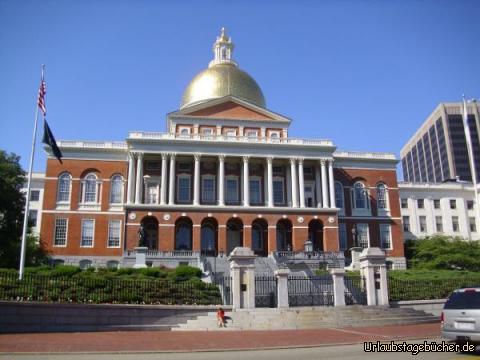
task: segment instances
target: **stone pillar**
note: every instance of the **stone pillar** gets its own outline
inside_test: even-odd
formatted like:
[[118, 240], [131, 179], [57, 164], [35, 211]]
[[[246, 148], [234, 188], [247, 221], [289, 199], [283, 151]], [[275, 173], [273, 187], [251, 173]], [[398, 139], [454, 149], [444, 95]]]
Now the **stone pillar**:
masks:
[[300, 207], [303, 208], [305, 207], [305, 203], [304, 174], [303, 160], [301, 157], [299, 160], [298, 158], [298, 163], [299, 171], [298, 169], [299, 177], [299, 193]]
[[174, 205], [175, 203], [175, 181], [176, 177], [175, 172], [175, 154], [170, 154], [170, 161], [169, 182], [169, 197], [168, 201], [169, 205]]
[[291, 183], [292, 203], [292, 207], [297, 209], [298, 205], [297, 194], [298, 194], [297, 190], [297, 186], [296, 165], [296, 161], [294, 158], [290, 158], [290, 167]]
[[160, 205], [165, 205], [166, 203], [167, 189], [167, 161], [168, 157], [166, 153], [162, 153], [161, 155], [162, 159], [161, 174], [161, 182]]
[[230, 273], [232, 277], [232, 309], [251, 309], [255, 308], [255, 276], [254, 271], [255, 267], [254, 262], [255, 257], [256, 257], [251, 249], [244, 247], [236, 247], [230, 254], [228, 260], [230, 263]]
[[288, 289], [288, 275], [290, 274], [290, 270], [288, 269], [279, 269], [274, 272], [277, 279], [277, 308], [289, 308]]
[[143, 153], [139, 153], [137, 156], [137, 164], [136, 183], [135, 200], [135, 204], [140, 204], [142, 203], [143, 185]]
[[200, 161], [201, 155], [199, 154], [194, 154], [194, 173], [193, 200], [193, 205], [199, 206], [200, 202]]
[[329, 186], [330, 204], [330, 208], [335, 208], [335, 197], [334, 184], [333, 165], [333, 159], [328, 161], [328, 166]]
[[385, 306], [389, 306], [388, 289], [386, 262], [386, 257], [384, 252], [380, 248], [374, 247], [364, 249], [360, 255], [360, 271], [366, 282], [367, 302], [368, 306], [374, 306], [378, 305]]
[[219, 161], [218, 168], [218, 205], [220, 206], [224, 206], [225, 204], [225, 198], [224, 194], [225, 188], [225, 156], [223, 155], [219, 155], [218, 160]]
[[249, 163], [248, 165], [249, 157], [247, 156], [243, 156], [243, 206], [248, 207], [249, 205]]
[[130, 152], [128, 155], [129, 164], [128, 173], [128, 177], [127, 198], [127, 203], [131, 204], [134, 202], [134, 198], [133, 194], [135, 186], [135, 158], [134, 154]]
[[268, 204], [269, 208], [274, 206], [273, 187], [273, 166], [272, 161], [273, 163], [273, 158], [268, 156], [267, 161], [267, 168], [268, 188]]
[[320, 168], [317, 164], [317, 166], [315, 166], [315, 182], [316, 194], [317, 208], [321, 208], [322, 206], [322, 200], [321, 181]]
[[135, 263], [133, 267], [134, 268], [146, 268], [146, 256], [148, 249], [147, 247], [135, 247]]
[[329, 270], [333, 280], [334, 300], [334, 305], [335, 307], [340, 306], [344, 306], [346, 305], [345, 300], [345, 286], [344, 282], [345, 270], [340, 268], [334, 268]]
[[322, 180], [321, 178], [322, 184], [322, 204], [323, 208], [328, 208], [328, 204], [327, 175], [325, 160], [323, 158], [320, 162], [321, 168], [321, 172]]

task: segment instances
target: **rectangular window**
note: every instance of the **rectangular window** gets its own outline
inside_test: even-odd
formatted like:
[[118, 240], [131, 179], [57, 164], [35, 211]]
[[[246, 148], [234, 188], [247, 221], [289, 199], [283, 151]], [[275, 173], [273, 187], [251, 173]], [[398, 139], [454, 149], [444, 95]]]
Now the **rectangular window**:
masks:
[[459, 232], [459, 226], [458, 217], [456, 216], [452, 216], [452, 226], [453, 232]]
[[474, 206], [474, 201], [472, 200], [467, 200], [467, 209], [469, 210], [473, 210]]
[[424, 207], [424, 199], [417, 199], [417, 206], [419, 209], [423, 209]]
[[404, 232], [410, 232], [410, 217], [408, 216], [403, 216], [402, 221], [403, 219], [403, 228]]
[[252, 138], [257, 137], [257, 131], [255, 130], [248, 130], [247, 132], [246, 130], [246, 135], [247, 137]]
[[55, 222], [54, 244], [54, 246], [65, 246], [67, 241], [67, 231], [68, 219], [64, 218], [57, 218]]
[[216, 199], [215, 194], [215, 188], [216, 190], [215, 181], [215, 177], [211, 176], [206, 177], [206, 176], [202, 178], [202, 202], [210, 203], [214, 203]]
[[450, 203], [450, 209], [456, 209], [456, 199], [451, 199], [449, 203]]
[[158, 202], [158, 183], [150, 182], [148, 182], [146, 186], [145, 193], [145, 199], [147, 204], [157, 204]]
[[405, 209], [408, 208], [408, 199], [404, 198], [402, 198], [401, 201], [401, 208]]
[[469, 217], [469, 223], [470, 231], [472, 232], [476, 232], [477, 230], [476, 224], [475, 217]]
[[346, 224], [344, 223], [340, 223], [339, 226], [339, 243], [340, 251], [348, 250], [347, 249], [347, 237]]
[[434, 208], [436, 209], [440, 209], [440, 199], [436, 199], [432, 200], [434, 201]]
[[384, 249], [391, 249], [391, 229], [389, 224], [380, 224], [380, 240], [381, 248]]
[[369, 246], [369, 228], [368, 224], [357, 224], [356, 227], [357, 233], [357, 237], [358, 245], [363, 248], [368, 248]]
[[120, 243], [121, 225], [121, 220], [110, 220], [109, 224], [108, 237], [108, 247], [120, 247]]
[[36, 210], [29, 210], [28, 217], [28, 221], [30, 226], [32, 227], [36, 227], [37, 225], [38, 211]]
[[157, 172], [161, 170], [161, 161], [146, 161], [145, 164], [145, 168], [147, 172]]
[[420, 216], [419, 218], [419, 222], [420, 232], [424, 233], [427, 232], [426, 216]]
[[38, 190], [31, 190], [30, 195], [30, 201], [39, 201], [40, 193], [40, 191]]
[[251, 204], [261, 204], [261, 180], [259, 179], [250, 179], [249, 181], [250, 201]]
[[190, 200], [190, 176], [184, 176], [178, 176], [177, 201], [180, 202], [189, 202]]
[[283, 179], [275, 179], [277, 180], [273, 180], [273, 192], [274, 204], [284, 204], [284, 183]]
[[81, 234], [81, 242], [80, 246], [83, 247], [93, 247], [94, 233], [94, 223], [95, 223], [93, 219], [83, 219], [82, 221]]
[[236, 178], [227, 178], [225, 183], [226, 189], [226, 199], [225, 199], [227, 203], [234, 203], [238, 202], [239, 198], [238, 193], [238, 179]]
[[202, 130], [202, 134], [205, 135], [213, 135], [213, 129], [211, 128], [203, 128]]
[[436, 232], [438, 233], [442, 233], [443, 231], [443, 221], [442, 216], [436, 216], [435, 219]]
[[227, 131], [226, 129], [225, 135], [229, 137], [235, 137], [236, 135], [236, 130], [232, 129], [228, 129]]

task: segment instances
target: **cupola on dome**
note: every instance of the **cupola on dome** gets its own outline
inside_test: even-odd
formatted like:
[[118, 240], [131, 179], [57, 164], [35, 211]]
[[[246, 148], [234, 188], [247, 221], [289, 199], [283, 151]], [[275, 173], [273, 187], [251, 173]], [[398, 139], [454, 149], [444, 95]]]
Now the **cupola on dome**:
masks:
[[208, 68], [196, 75], [187, 87], [182, 97], [181, 109], [210, 100], [230, 95], [262, 107], [266, 108], [265, 98], [257, 82], [247, 73], [239, 69], [238, 64], [232, 60], [232, 54], [234, 46], [230, 38], [225, 33], [225, 29], [222, 27], [220, 36], [216, 40], [213, 46], [214, 58], [210, 63]]

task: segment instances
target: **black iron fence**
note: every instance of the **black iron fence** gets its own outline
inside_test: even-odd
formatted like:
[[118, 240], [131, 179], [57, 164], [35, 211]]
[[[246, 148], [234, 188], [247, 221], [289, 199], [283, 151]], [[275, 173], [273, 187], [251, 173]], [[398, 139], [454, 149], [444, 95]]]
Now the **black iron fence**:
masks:
[[193, 305], [193, 304], [214, 305], [221, 304], [222, 300], [217, 287], [211, 284], [207, 284], [198, 279], [181, 282], [174, 282], [164, 279], [131, 279], [97, 278], [93, 276], [56, 277], [30, 274], [26, 274], [23, 280], [18, 280], [18, 274], [0, 274], [0, 300], [21, 301], [66, 302], [79, 303], [107, 303]]
[[255, 306], [258, 307], [272, 307], [272, 308], [277, 306], [277, 278], [274, 276], [255, 276]]
[[352, 305], [356, 304], [361, 305], [367, 305], [367, 297], [365, 283], [365, 278], [359, 275], [354, 275], [348, 274], [344, 277], [345, 293], [345, 301], [346, 305]]
[[334, 306], [334, 300], [333, 281], [331, 275], [323, 275], [321, 276], [290, 276], [288, 279], [288, 288], [289, 306]]
[[232, 305], [232, 280], [231, 276], [224, 276], [223, 273], [217, 274], [213, 273], [212, 276], [212, 281], [214, 285], [218, 287], [222, 301], [223, 305]]

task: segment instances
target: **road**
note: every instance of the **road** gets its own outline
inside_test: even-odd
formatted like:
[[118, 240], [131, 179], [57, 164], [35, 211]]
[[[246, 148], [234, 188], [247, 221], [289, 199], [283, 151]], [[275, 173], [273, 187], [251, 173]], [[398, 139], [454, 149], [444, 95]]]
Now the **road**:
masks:
[[[356, 359], [392, 360], [399, 359], [437, 359], [441, 360], [446, 359], [475, 359], [474, 355], [467, 354], [447, 353], [421, 353], [418, 355], [413, 355], [409, 353], [368, 353], [364, 352], [363, 344], [356, 344], [354, 345], [329, 346], [289, 349], [263, 350], [245, 351], [178, 353], [131, 353], [127, 354], [109, 353], [71, 354], [4, 354], [0, 355], [0, 360], [103, 360], [223, 360], [227, 359], [232, 360], [265, 360], [269, 359], [282, 360], [303, 359], [301, 360], [335, 359], [351, 360]], [[408, 343], [422, 343], [423, 341], [416, 340]], [[429, 341], [439, 341], [438, 340], [427, 340]], [[480, 355], [479, 351], [475, 355]]]

